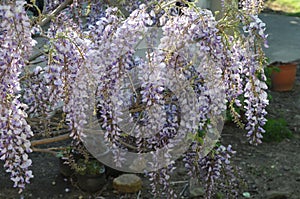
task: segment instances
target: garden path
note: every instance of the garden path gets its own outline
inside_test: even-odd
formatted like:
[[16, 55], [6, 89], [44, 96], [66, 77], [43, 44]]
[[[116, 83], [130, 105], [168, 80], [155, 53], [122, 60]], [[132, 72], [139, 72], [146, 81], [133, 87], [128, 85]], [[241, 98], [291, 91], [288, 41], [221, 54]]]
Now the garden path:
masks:
[[279, 61], [287, 62], [289, 61], [300, 60], [300, 18], [298, 17], [287, 16], [279, 14], [271, 13], [263, 13], [259, 16], [266, 24], [267, 30], [266, 28], [266, 33], [269, 34], [268, 39], [269, 48], [264, 50], [266, 54], [270, 61], [270, 62]]

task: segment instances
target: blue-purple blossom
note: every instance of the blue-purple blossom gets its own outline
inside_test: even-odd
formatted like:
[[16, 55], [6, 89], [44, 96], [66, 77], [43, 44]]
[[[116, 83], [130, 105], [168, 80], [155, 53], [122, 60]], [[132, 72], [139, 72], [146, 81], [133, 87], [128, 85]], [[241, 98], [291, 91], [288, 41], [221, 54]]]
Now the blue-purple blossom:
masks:
[[28, 155], [32, 151], [30, 147], [31, 145], [29, 139], [34, 135], [26, 120], [27, 116], [26, 112], [27, 106], [20, 101], [20, 74], [25, 66], [25, 62], [31, 51], [31, 47], [32, 41], [30, 31], [30, 22], [23, 8], [25, 1], [17, 1], [15, 2], [10, 2], [5, 5], [0, 3], [0, 16], [1, 20], [0, 27], [0, 57], [2, 58], [0, 62], [0, 83], [0, 94], [1, 98], [0, 109], [0, 159], [6, 163], [4, 165], [6, 172], [10, 173], [10, 178], [14, 183], [14, 187], [19, 188], [20, 192], [25, 188], [25, 184], [28, 183], [33, 176], [32, 172], [29, 168], [32, 162]]
[[242, 0], [238, 2], [240, 3], [239, 4], [243, 11], [244, 11], [248, 14], [252, 14], [256, 15], [262, 11], [264, 7], [263, 8], [264, 2], [264, 0]]
[[231, 161], [232, 156], [237, 152], [233, 151], [231, 145], [229, 145], [226, 147], [222, 145], [213, 149], [210, 153], [203, 157], [201, 154], [201, 147], [198, 143], [194, 142], [191, 147], [191, 151], [187, 152], [184, 159], [185, 165], [191, 178], [196, 178], [196, 182], [197, 181], [204, 183], [205, 187], [205, 197], [210, 198], [218, 191], [225, 192], [227, 198], [237, 198], [238, 194], [237, 190], [238, 184], [237, 176], [235, 176], [236, 169], [232, 166]]

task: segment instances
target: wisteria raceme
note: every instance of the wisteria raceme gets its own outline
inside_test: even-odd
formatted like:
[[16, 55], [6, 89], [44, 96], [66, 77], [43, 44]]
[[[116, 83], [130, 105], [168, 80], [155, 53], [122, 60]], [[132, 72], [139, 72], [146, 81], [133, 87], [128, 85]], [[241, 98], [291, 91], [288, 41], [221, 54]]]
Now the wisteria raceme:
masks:
[[218, 179], [220, 187], [220, 189], [225, 189], [225, 193], [228, 199], [229, 198], [238, 198], [238, 187], [240, 183], [237, 174], [239, 172], [237, 167], [232, 166], [231, 160], [232, 156], [236, 154], [236, 151], [233, 150], [231, 144], [226, 147], [221, 145], [217, 150], [218, 158], [220, 158], [221, 162], [222, 162], [221, 166], [221, 170], [222, 174], [221, 173], [222, 178]]
[[244, 109], [245, 107], [246, 111], [245, 115], [248, 123], [246, 125], [245, 129], [248, 131], [247, 136], [249, 139], [250, 143], [256, 144], [260, 144], [262, 142], [261, 140], [263, 136], [262, 135], [265, 131], [263, 128], [264, 125], [267, 120], [266, 120], [265, 116], [267, 113], [265, 109], [269, 102], [268, 103], [267, 95], [266, 91], [267, 85], [259, 79], [257, 78], [249, 78], [248, 81], [245, 86], [245, 94], [244, 92], [245, 100], [245, 104]]
[[243, 10], [248, 14], [252, 14], [257, 15], [261, 11], [263, 10], [264, 0], [241, 0], [239, 3]]
[[[196, 154], [192, 155], [197, 161], [199, 168], [198, 168], [200, 173], [203, 178], [203, 183], [205, 183], [206, 189], [206, 193], [205, 198], [211, 198], [216, 191], [216, 190], [224, 192], [225, 191], [227, 198], [236, 198], [238, 197], [236, 188], [237, 189], [238, 184], [235, 174], [234, 176], [235, 170], [231, 164], [230, 159], [236, 152], [232, 150], [231, 144], [226, 147], [222, 145], [213, 149], [207, 156], [200, 158], [200, 154]], [[188, 163], [188, 155], [186, 159]]]
[[[194, 92], [199, 94], [199, 100], [202, 104], [199, 111], [199, 116], [203, 119], [203, 123], [200, 125], [200, 129], [211, 115], [218, 114], [226, 109], [226, 102], [224, 96], [216, 96], [225, 92], [220, 79], [222, 72], [221, 68], [222, 66], [221, 59], [219, 58], [222, 53], [223, 46], [221, 42], [220, 38], [217, 34], [216, 21], [210, 11], [201, 10], [199, 14], [191, 8], [182, 8], [183, 16], [174, 16], [167, 22], [163, 28], [164, 37], [161, 40], [159, 48], [168, 50], [167, 56], [169, 60], [168, 66], [180, 70], [186, 71], [191, 60], [201, 79], [202, 78], [208, 80], [202, 83], [194, 83], [200, 90]], [[180, 63], [180, 59], [186, 60], [184, 62]], [[209, 105], [208, 101], [213, 101]], [[211, 66], [214, 66], [213, 70]]]
[[[70, 20], [67, 25], [64, 20], [66, 16], [62, 13], [50, 26], [48, 33], [50, 40], [48, 48], [49, 48], [49, 54], [47, 58], [48, 64], [44, 67], [37, 66], [29, 76], [35, 77], [29, 80], [29, 82], [25, 82], [25, 92], [23, 97], [25, 102], [30, 106], [30, 113], [38, 116], [45, 115], [49, 117], [58, 109], [61, 108], [66, 115], [66, 120], [68, 123], [72, 132], [71, 137], [78, 138], [83, 126], [85, 117], [82, 108], [84, 105], [84, 101], [79, 104], [78, 100], [83, 100], [74, 96], [76, 82], [78, 74], [85, 62], [85, 52], [89, 43], [89, 40], [82, 39], [82, 35], [79, 35], [79, 29], [76, 25], [71, 23]], [[82, 89], [78, 89], [78, 93], [75, 95], [79, 95]]]
[[[248, 47], [248, 45], [245, 45], [243, 41], [238, 39], [234, 39], [230, 37], [229, 40], [232, 44], [227, 56], [228, 64], [231, 63], [230, 67], [226, 67], [224, 75], [224, 82], [227, 86], [226, 87], [228, 88], [226, 92], [227, 99], [229, 103], [228, 109], [229, 108], [233, 118], [234, 122], [236, 122], [239, 127], [244, 128], [243, 120], [242, 122], [241, 117], [241, 113], [235, 111], [234, 107], [238, 107], [239, 109], [243, 109], [244, 102], [243, 97], [244, 92], [247, 81], [247, 77], [249, 74], [244, 72], [248, 69], [247, 68], [251, 62], [251, 55], [252, 57], [251, 47]], [[258, 70], [260, 64], [256, 63], [253, 67], [257, 67], [257, 68], [252, 68], [253, 72], [254, 71]]]
[[[263, 43], [265, 47], [268, 47], [267, 40], [267, 35], [265, 33], [266, 26], [257, 15], [258, 9], [254, 14], [251, 6], [256, 5], [263, 6], [261, 1], [246, 1], [242, 1], [243, 9], [247, 14], [237, 13], [237, 18], [241, 20], [245, 34], [240, 35], [239, 38], [232, 38], [230, 37], [225, 41], [233, 44], [228, 46], [228, 50], [224, 55], [226, 61], [223, 62], [226, 67], [224, 72], [225, 82], [227, 85], [226, 95], [229, 102], [234, 104], [238, 107], [244, 108], [246, 111], [246, 117], [247, 121], [246, 128], [250, 143], [256, 144], [261, 142], [262, 135], [260, 134], [264, 132], [263, 127], [266, 121], [265, 117], [267, 113], [265, 109], [268, 104], [268, 101], [266, 91], [267, 87], [265, 83], [266, 79], [263, 68], [264, 60], [264, 54], [260, 44]], [[233, 116], [238, 118], [240, 116], [237, 112], [233, 112]], [[239, 120], [237, 122], [239, 126], [243, 127]], [[259, 80], [258, 76], [262, 77]]]
[[64, 0], [46, 0], [45, 3], [45, 9], [46, 7], [45, 13], [47, 13], [54, 10], [56, 8], [61, 4], [66, 1]]
[[10, 173], [10, 178], [14, 183], [14, 187], [19, 188], [20, 192], [25, 188], [25, 184], [28, 183], [33, 176], [32, 172], [29, 168], [32, 162], [28, 155], [31, 151], [29, 138], [33, 136], [31, 129], [26, 120], [27, 116], [26, 112], [27, 106], [20, 101], [20, 74], [25, 66], [25, 62], [31, 50], [32, 41], [30, 31], [30, 22], [23, 8], [25, 1], [12, 1], [5, 4], [0, 4], [0, 16], [1, 20], [0, 27], [0, 57], [2, 58], [0, 62], [0, 71], [1, 75], [0, 80], [0, 94], [1, 98], [0, 109], [0, 159], [5, 162], [4, 167], [6, 168], [6, 172]]
[[[242, 79], [244, 83], [244, 90], [243, 90], [245, 114], [247, 122], [245, 129], [248, 131], [247, 136], [251, 144], [257, 144], [261, 143], [262, 135], [265, 131], [263, 127], [266, 121], [266, 117], [267, 113], [265, 109], [269, 103], [267, 93], [266, 77], [264, 71], [261, 67], [259, 62], [256, 57], [255, 53], [251, 52], [253, 50], [251, 46], [250, 42], [244, 42], [244, 50], [245, 54], [243, 55], [243, 59], [244, 65], [243, 63], [242, 69], [244, 76]], [[261, 78], [258, 77], [258, 73], [259, 74]], [[244, 55], [249, 55], [245, 57]]]
[[[239, 98], [243, 93], [246, 99], [243, 103], [245, 103], [246, 115], [248, 124], [246, 126], [250, 143], [260, 143], [261, 135], [264, 131], [262, 127], [266, 121], [265, 117], [266, 113], [265, 108], [268, 104], [267, 95], [265, 91], [267, 88], [265, 83], [265, 78], [259, 58], [262, 54], [253, 51], [256, 49], [261, 50], [255, 47], [259, 40], [266, 41], [266, 36], [264, 33], [265, 26], [258, 18], [251, 16], [247, 20], [251, 22], [250, 25], [246, 23], [246, 29], [248, 36], [242, 36], [240, 40], [229, 36], [228, 38], [231, 45], [225, 46], [228, 50], [224, 51], [223, 41], [216, 35], [215, 40], [210, 39], [206, 44], [206, 38], [200, 36], [201, 39], [199, 43], [203, 42], [200, 49], [207, 49], [208, 52], [212, 51], [213, 60], [220, 65], [221, 72], [219, 77], [223, 76], [225, 81], [223, 83], [227, 84], [226, 89], [226, 97], [230, 102], [233, 98], [235, 104], [241, 107], [242, 105]], [[208, 166], [213, 163], [209, 160], [206, 166], [208, 170], [215, 173], [215, 174], [207, 176], [207, 180], [210, 180], [211, 183], [208, 183], [207, 192], [209, 198], [213, 190], [212, 184], [216, 181], [220, 179], [221, 160], [214, 160], [214, 167]], [[197, 150], [192, 147], [192, 152], [186, 155], [186, 165], [191, 174], [197, 173], [199, 169], [193, 163], [189, 163], [189, 159], [194, 159], [190, 162], [193, 162], [197, 160], [196, 156], [193, 152]], [[203, 70], [206, 67], [199, 67], [199, 74], [207, 74], [207, 72]], [[205, 59], [205, 55], [198, 54], [198, 58], [201, 57], [203, 62]], [[204, 93], [212, 89], [206, 87], [201, 93]], [[262, 79], [258, 79], [257, 74], [261, 74]], [[203, 160], [207, 157], [199, 156]], [[229, 194], [236, 195], [236, 191]], [[197, 52], [203, 53], [203, 51], [199, 50]], [[231, 170], [229, 165], [227, 170]], [[232, 186], [235, 182], [231, 182]], [[219, 32], [216, 28], [216, 33]], [[216, 44], [212, 41], [217, 41]], [[202, 117], [207, 119], [207, 116]], [[214, 32], [210, 30], [209, 33]]]
[[[116, 15], [118, 10], [115, 8], [108, 8], [106, 11], [106, 15], [96, 22], [96, 26], [91, 29], [90, 33], [92, 37], [92, 47], [88, 53], [88, 60], [93, 61], [88, 64], [91, 66], [93, 73], [93, 79], [96, 80], [96, 85], [98, 85], [97, 92], [106, 96], [110, 96], [111, 99], [104, 97], [105, 104], [98, 104], [103, 114], [110, 113], [109, 118], [113, 121], [110, 123], [105, 123], [109, 120], [103, 120], [103, 126], [106, 130], [105, 137], [111, 143], [111, 148], [115, 156], [115, 161], [119, 167], [121, 165], [122, 153], [118, 150], [119, 146], [116, 141], [117, 137], [121, 135], [121, 131], [116, 124], [118, 120], [117, 116], [121, 116], [113, 110], [114, 104], [111, 102], [123, 102], [125, 99], [114, 99], [119, 96], [114, 94], [118, 89], [117, 79], [122, 79], [128, 67], [126, 59], [130, 61], [131, 53], [135, 51], [135, 48], [138, 42], [142, 39], [144, 34], [146, 34], [148, 28], [144, 25], [149, 22], [150, 18], [148, 13], [146, 13], [145, 6], [141, 5], [140, 8], [131, 13], [129, 17], [125, 20]], [[107, 115], [101, 115], [102, 118], [107, 118]]]
[[62, 26], [62, 30], [59, 30], [54, 38], [53, 46], [56, 51], [51, 57], [54, 63], [60, 63], [60, 65], [62, 72], [60, 73], [61, 77], [61, 81], [54, 82], [58, 88], [63, 89], [60, 96], [63, 100], [64, 104], [63, 108], [63, 112], [66, 113], [66, 120], [71, 130], [71, 137], [78, 139], [82, 131], [83, 127], [86, 122], [85, 120], [84, 107], [85, 106], [84, 97], [86, 97], [86, 94], [82, 93], [84, 90], [83, 86], [78, 85], [78, 76], [80, 70], [81, 74], [86, 63], [85, 59], [86, 59], [85, 55], [90, 41], [85, 39], [80, 33], [79, 29], [76, 25], [70, 26], [67, 24]]
[[[146, 6], [148, 10], [153, 10], [154, 7], [155, 9], [155, 5], [160, 4], [165, 1], [159, 0], [128, 0], [126, 1], [121, 1], [119, 6], [125, 14], [127, 13], [129, 14], [135, 10], [139, 8], [140, 5], [144, 5]], [[167, 0], [166, 2], [168, 2]]]
[[237, 105], [241, 106], [238, 98], [243, 92], [244, 85], [243, 74], [243, 69], [246, 64], [247, 59], [245, 58], [246, 52], [247, 54], [246, 49], [242, 48], [242, 46], [241, 41], [234, 41], [234, 37], [229, 37], [229, 41], [233, 44], [230, 51], [228, 51], [228, 55], [229, 63], [231, 63], [230, 67], [226, 67], [225, 72], [224, 78], [225, 80], [225, 84], [229, 84], [227, 86], [228, 90], [227, 91], [228, 100], [229, 102], [234, 99]]
[[[240, 17], [244, 20], [245, 20], [243, 28], [244, 32], [249, 34], [248, 37], [249, 40], [254, 44], [258, 43], [254, 41], [258, 40], [262, 40], [264, 44], [265, 47], [268, 48], [267, 38], [268, 36], [269, 35], [265, 34], [266, 24], [262, 22], [262, 20], [256, 15], [249, 15], [249, 18], [247, 19]], [[259, 48], [258, 50], [260, 50]]]
[[[172, 163], [166, 167], [160, 168], [160, 166], [156, 165], [159, 169], [155, 171], [151, 172], [146, 172], [146, 175], [149, 179], [151, 183], [150, 185], [152, 190], [153, 197], [155, 198], [162, 197], [170, 199], [176, 198], [178, 197], [174, 190], [171, 186], [170, 181], [171, 174], [173, 173], [176, 168], [174, 162]], [[160, 161], [155, 158], [161, 158], [154, 151], [153, 156], [155, 164], [159, 164]], [[164, 158], [170, 158], [167, 153]]]
[[102, 2], [98, 0], [94, 0], [92, 1], [91, 2], [90, 7], [90, 11], [87, 16], [88, 23], [87, 24], [89, 25], [96, 24], [96, 22], [100, 20], [100, 18], [104, 16], [105, 14], [105, 4]]

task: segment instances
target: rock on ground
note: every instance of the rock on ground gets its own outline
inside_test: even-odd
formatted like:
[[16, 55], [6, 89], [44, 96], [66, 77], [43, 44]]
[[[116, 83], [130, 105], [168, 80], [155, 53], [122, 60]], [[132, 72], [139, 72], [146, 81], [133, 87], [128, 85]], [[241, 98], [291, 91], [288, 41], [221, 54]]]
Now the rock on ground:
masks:
[[123, 174], [113, 180], [113, 185], [114, 189], [121, 193], [134, 193], [140, 191], [142, 187], [142, 183], [141, 178], [134, 174]]

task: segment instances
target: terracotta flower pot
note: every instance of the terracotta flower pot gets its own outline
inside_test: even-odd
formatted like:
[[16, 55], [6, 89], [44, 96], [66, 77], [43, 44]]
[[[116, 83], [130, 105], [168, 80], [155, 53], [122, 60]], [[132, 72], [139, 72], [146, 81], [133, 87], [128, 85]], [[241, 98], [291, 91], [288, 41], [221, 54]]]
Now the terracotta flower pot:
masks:
[[77, 165], [78, 169], [75, 174], [77, 181], [78, 187], [84, 191], [91, 192], [95, 192], [101, 189], [106, 182], [105, 166], [99, 162], [95, 159], [91, 157], [86, 163], [84, 159], [81, 159], [77, 161]]
[[277, 91], [289, 91], [293, 88], [296, 76], [297, 64], [298, 63], [281, 63], [274, 66], [279, 68], [279, 71], [274, 70], [271, 75], [272, 90]]
[[59, 158], [59, 164], [60, 172], [63, 176], [68, 177], [70, 177], [74, 172], [75, 171], [71, 169], [70, 165], [63, 163], [66, 161], [61, 158]]
[[106, 183], [106, 176], [103, 172], [103, 174], [88, 174], [82, 175], [78, 174], [76, 175], [78, 182], [78, 187], [84, 191], [91, 192], [95, 192], [100, 190]]

